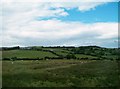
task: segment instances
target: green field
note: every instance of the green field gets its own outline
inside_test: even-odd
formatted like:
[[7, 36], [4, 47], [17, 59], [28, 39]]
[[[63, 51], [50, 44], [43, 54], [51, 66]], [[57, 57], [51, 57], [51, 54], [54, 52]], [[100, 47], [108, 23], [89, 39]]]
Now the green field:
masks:
[[3, 58], [10, 58], [14, 57], [21, 58], [43, 58], [47, 56], [50, 57], [55, 57], [57, 56], [49, 52], [40, 51], [32, 50], [9, 50], [7, 51], [3, 51], [2, 55], [3, 53]]
[[3, 49], [2, 53], [3, 55], [2, 54], [3, 59], [4, 59], [8, 58], [6, 59], [17, 58], [15, 59], [19, 58], [18, 59], [26, 58], [30, 59], [28, 58], [33, 59], [31, 58], [38, 59], [56, 59], [54, 58], [63, 59], [67, 59], [65, 58], [70, 59], [94, 59], [98, 60], [102, 59], [105, 60], [103, 59], [111, 60], [115, 60], [117, 59], [118, 61], [119, 50], [116, 48], [104, 48], [96, 46], [92, 46], [78, 47], [70, 47], [72, 48], [64, 47], [57, 47], [59, 48], [55, 47], [56, 48], [50, 47], [40, 47], [34, 46], [36, 47], [29, 47], [29, 49], [25, 48], [18, 48], [14, 49], [14, 47], [10, 49], [9, 48]]
[[[15, 58], [13, 57], [20, 58], [38, 58], [53, 57], [58, 57], [58, 56], [50, 52], [41, 51], [33, 50], [6, 50], [8, 51], [3, 51], [2, 54], [2, 58]], [[57, 49], [53, 49], [55, 51], [52, 51], [59, 55], [66, 56], [69, 52], [70, 51], [65, 51]], [[81, 54], [75, 54], [76, 58], [86, 58], [86, 57], [90, 59], [94, 58], [98, 58], [97, 57], [89, 55]], [[51, 50], [52, 49], [47, 49], [47, 50]]]
[[118, 71], [118, 66], [117, 61], [105, 60], [41, 60], [35, 61], [31, 60], [27, 61], [22, 61], [18, 60], [20, 61], [14, 61], [13, 65], [12, 62], [13, 61], [2, 61], [3, 69], [2, 73], [3, 73], [2, 77], [3, 79], [3, 83], [2, 81], [3, 87], [117, 87], [119, 84]]
[[89, 55], [80, 54], [76, 54], [76, 57], [79, 58], [86, 58], [86, 57], [90, 59], [94, 58], [98, 58], [97, 57]]
[[118, 54], [119, 52], [117, 48], [113, 49], [94, 46], [87, 46], [85, 47], [57, 47], [37, 47], [21, 48], [17, 47], [9, 48], [4, 48], [2, 51], [2, 83], [3, 87], [118, 87], [119, 85], [119, 81], [120, 75], [118, 66], [119, 64]]

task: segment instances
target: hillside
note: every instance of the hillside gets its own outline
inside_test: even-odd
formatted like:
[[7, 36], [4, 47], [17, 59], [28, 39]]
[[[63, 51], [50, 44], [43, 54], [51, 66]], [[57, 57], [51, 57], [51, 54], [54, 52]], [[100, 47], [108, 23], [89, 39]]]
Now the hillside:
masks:
[[21, 47], [17, 46], [19, 47], [14, 47], [8, 48], [6, 47], [2, 48], [2, 56], [4, 60], [7, 59], [5, 60], [16, 59], [28, 59], [26, 60], [31, 59], [37, 60], [40, 59], [38, 60], [51, 59], [86, 59], [99, 60], [104, 59], [113, 60], [118, 59], [118, 55], [119, 53], [117, 48], [105, 48], [97, 46], [88, 46], [72, 47], [74, 46], [68, 47], [64, 47], [66, 46], [60, 47], [61, 46], [51, 47], [36, 46], [30, 47]]
[[58, 89], [58, 87], [96, 87], [114, 87], [117, 89], [116, 87], [119, 87], [119, 71], [119, 66], [118, 66], [120, 63], [118, 59], [118, 49], [116, 48], [104, 48], [96, 46], [92, 46], [72, 47], [49, 47], [35, 46], [33, 47], [20, 47], [2, 48], [3, 53], [2, 70], [2, 80], [3, 78], [2, 85], [4, 87], [50, 87]]

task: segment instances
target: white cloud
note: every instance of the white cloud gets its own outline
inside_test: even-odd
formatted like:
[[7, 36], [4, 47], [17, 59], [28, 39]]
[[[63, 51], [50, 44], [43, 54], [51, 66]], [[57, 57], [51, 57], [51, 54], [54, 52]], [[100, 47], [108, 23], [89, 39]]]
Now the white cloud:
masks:
[[115, 23], [111, 23], [107, 22], [109, 23], [97, 23], [93, 24], [93, 28], [91, 29], [93, 29], [101, 34], [101, 35], [97, 37], [100, 39], [106, 39], [115, 38], [116, 37], [117, 39], [118, 35], [118, 23], [117, 22]]
[[[97, 40], [102, 39], [108, 39], [117, 38], [118, 34], [117, 32], [118, 28], [118, 24], [116, 23], [99, 23], [87, 24], [76, 22], [63, 22], [59, 20], [45, 20], [40, 21], [32, 21], [28, 23], [24, 26], [20, 26], [20, 24], [14, 27], [14, 24], [12, 23], [10, 24], [9, 22], [9, 26], [6, 27], [10, 29], [9, 30], [5, 30], [4, 33], [4, 41], [7, 40], [6, 42], [8, 42], [9, 41], [14, 44], [14, 42], [19, 42], [19, 40], [20, 38], [20, 41], [26, 39], [30, 40], [32, 39], [34, 45], [34, 41], [45, 40], [53, 41], [53, 42], [57, 40], [61, 40], [73, 38], [77, 36], [77, 39], [81, 40], [82, 39], [93, 39]], [[6, 45], [8, 43], [5, 43], [5, 44]]]
[[[94, 0], [82, 0], [84, 1], [79, 0], [73, 1], [75, 0], [64, 1], [66, 0], [16, 0], [18, 1], [14, 0], [2, 0], [2, 4], [8, 9], [9, 7], [10, 11], [12, 8], [12, 10], [16, 10], [17, 12], [30, 10], [35, 8], [39, 7], [39, 8], [41, 11], [43, 7], [44, 9], [44, 5], [47, 9], [52, 7], [55, 8], [64, 8], [69, 9], [74, 8], [78, 8], [78, 10], [83, 11], [87, 11], [91, 9], [93, 9], [98, 6], [109, 2], [118, 2], [118, 0], [96, 0], [98, 1]], [[47, 16], [49, 12], [45, 9], [44, 11], [48, 12], [47, 14]], [[67, 15], [63, 13], [61, 13], [64, 15]]]
[[77, 1], [72, 0], [66, 1], [68, 0], [16, 0], [18, 1], [14, 0], [1, 0], [4, 2], [9, 2], [7, 3], [12, 2], [16, 2], [14, 1], [19, 2], [108, 2], [119, 1], [117, 0], [96, 0], [98, 1], [94, 0], [75, 0]]
[[[82, 4], [77, 8], [81, 11], [87, 11], [91, 9], [95, 9], [96, 6], [97, 8], [97, 6], [105, 4], [104, 2], [90, 2], [88, 3], [84, 3]], [[84, 5], [85, 4], [87, 5]]]
[[[80, 40], [83, 39], [91, 39], [95, 40], [104, 39], [109, 39], [117, 37], [117, 30], [118, 24], [116, 23], [98, 23], [88, 24], [77, 22], [66, 22], [55, 19], [43, 20], [37, 20], [37, 19], [53, 17], [66, 16], [70, 14], [65, 11], [65, 9], [79, 8], [77, 9], [80, 11], [87, 11], [91, 9], [94, 9], [96, 6], [104, 4], [105, 2], [81, 2], [75, 2], [67, 3], [59, 2], [61, 3], [55, 2], [37, 2], [29, 3], [33, 1], [25, 2], [14, 2], [14, 0], [11, 0], [11, 2], [4, 0], [3, 5], [2, 12], [3, 22], [3, 45], [7, 46], [8, 45], [18, 45], [16, 44], [23, 45], [28, 44], [28, 41], [33, 42], [30, 44], [34, 46], [35, 42], [41, 43], [42, 40], [43, 42], [44, 40], [43, 45], [45, 41], [48, 41], [55, 43], [56, 40], [61, 42], [62, 40], [66, 39], [70, 40], [68, 39], [76, 38]], [[71, 43], [76, 45], [78, 44], [76, 43]], [[69, 45], [71, 44], [68, 41]], [[65, 43], [64, 43], [62, 44], [67, 44]], [[23, 0], [25, 1], [27, 0]]]

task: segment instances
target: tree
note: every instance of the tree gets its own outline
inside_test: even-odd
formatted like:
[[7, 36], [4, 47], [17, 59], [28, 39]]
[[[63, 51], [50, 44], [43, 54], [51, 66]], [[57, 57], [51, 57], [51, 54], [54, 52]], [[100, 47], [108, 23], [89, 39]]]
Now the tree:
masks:
[[76, 56], [73, 54], [67, 54], [66, 57], [68, 59], [76, 59]]

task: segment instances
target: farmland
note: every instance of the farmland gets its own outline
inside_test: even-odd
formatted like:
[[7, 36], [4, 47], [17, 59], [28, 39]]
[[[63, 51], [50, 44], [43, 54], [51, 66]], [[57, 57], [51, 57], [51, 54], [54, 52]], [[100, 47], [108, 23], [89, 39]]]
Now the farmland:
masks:
[[[3, 87], [118, 87], [119, 85], [119, 77], [120, 79], [119, 70], [119, 62], [117, 54], [117, 49], [109, 49], [96, 47], [92, 47], [70, 48], [56, 48], [48, 47], [50, 48], [44, 47], [46, 48], [37, 47], [35, 47], [31, 49], [12, 49], [8, 50], [4, 49], [3, 52], [2, 71], [2, 79], [3, 77], [2, 83]], [[34, 60], [28, 60], [25, 58], [32, 59]], [[15, 59], [13, 60], [8, 60], [10, 59]]]
[[8, 87], [117, 87], [119, 82], [118, 77], [118, 69], [117, 62], [115, 61], [105, 61], [95, 60], [91, 61], [81, 60], [52, 60], [28, 61], [24, 60], [26, 61], [14, 61], [14, 64], [11, 63], [11, 61], [3, 61], [3, 87], [7, 86]]
[[24, 49], [22, 48], [14, 48], [8, 49], [6, 48], [2, 50], [2, 55], [3, 59], [10, 59], [15, 57], [15, 59], [21, 59], [19, 58], [23, 59], [26, 58], [31, 59], [35, 58], [33, 59], [43, 59], [41, 60], [46, 59], [98, 59], [96, 60], [103, 59], [114, 60], [118, 59], [118, 57], [119, 53], [117, 48], [109, 49], [111, 48], [105, 48], [94, 46], [86, 46], [84, 47], [29, 47], [29, 49], [25, 48]]
[[45, 52], [41, 51], [43, 52], [40, 51], [28, 50], [10, 50], [8, 51], [3, 51], [3, 57], [6, 58], [18, 57], [19, 58], [42, 58], [46, 56], [47, 54], [48, 56], [49, 57], [55, 57], [57, 56], [49, 52]]

